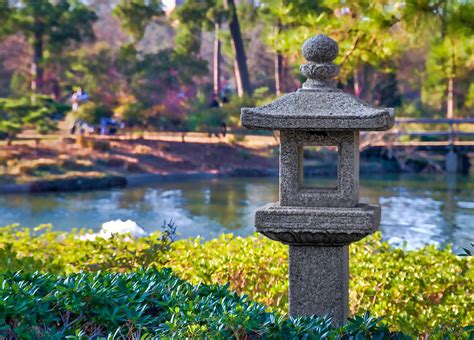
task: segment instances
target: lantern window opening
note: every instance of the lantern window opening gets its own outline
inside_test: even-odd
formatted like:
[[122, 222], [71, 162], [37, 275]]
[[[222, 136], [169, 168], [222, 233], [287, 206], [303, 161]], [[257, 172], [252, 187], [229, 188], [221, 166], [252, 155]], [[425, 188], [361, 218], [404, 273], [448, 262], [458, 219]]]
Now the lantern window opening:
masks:
[[340, 146], [336, 144], [332, 145], [316, 143], [308, 143], [300, 146], [298, 152], [300, 153], [299, 172], [299, 191], [310, 192], [315, 190], [320, 191], [337, 191], [339, 184], [339, 176]]

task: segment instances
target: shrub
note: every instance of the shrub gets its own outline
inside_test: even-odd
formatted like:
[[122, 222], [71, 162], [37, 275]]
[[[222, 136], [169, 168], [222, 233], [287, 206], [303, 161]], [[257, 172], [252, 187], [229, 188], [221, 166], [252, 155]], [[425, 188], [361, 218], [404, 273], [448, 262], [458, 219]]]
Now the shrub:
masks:
[[170, 224], [163, 226], [164, 232], [157, 232], [136, 240], [136, 242], [130, 242], [127, 235], [115, 235], [109, 239], [98, 238], [94, 241], [81, 237], [88, 233], [84, 230], [78, 231], [74, 229], [71, 233], [53, 232], [50, 225], [41, 225], [33, 229], [25, 228], [21, 229], [14, 225], [0, 228], [0, 272], [15, 271], [33, 272], [37, 271], [61, 274], [67, 274], [82, 271], [88, 271], [93, 272], [101, 270], [119, 272], [129, 271], [144, 266], [164, 267], [168, 260], [168, 253], [171, 248], [171, 241], [169, 229], [173, 225]]
[[233, 96], [228, 98], [228, 102], [222, 104], [221, 106], [212, 108], [209, 107], [210, 99], [200, 94], [197, 99], [192, 102], [186, 120], [186, 126], [188, 130], [195, 131], [206, 131], [210, 132], [217, 131], [224, 122], [228, 127], [234, 128], [240, 125], [240, 113], [241, 107], [252, 107], [270, 100], [267, 96], [264, 101], [259, 96], [249, 97], [242, 97]]
[[[432, 246], [410, 251], [390, 247], [387, 242], [382, 242], [380, 233], [350, 246], [350, 310], [353, 315], [369, 309], [375, 316], [385, 316], [385, 320], [390, 326], [411, 334], [433, 333], [439, 324], [452, 330], [474, 323], [474, 272], [471, 258], [458, 257], [452, 253], [450, 248], [439, 250]], [[219, 238], [204, 242], [199, 239], [185, 240], [174, 244], [170, 265], [181, 277], [196, 283], [229, 282], [231, 288], [247, 294], [253, 299], [273, 307], [283, 313], [287, 311], [287, 246], [259, 237], [242, 238], [225, 235]]]
[[128, 126], [134, 127], [135, 126], [143, 126], [145, 122], [146, 118], [144, 113], [145, 109], [141, 103], [128, 103], [123, 105], [122, 105], [115, 109], [117, 115], [120, 120], [126, 122]]
[[[78, 238], [84, 231], [69, 233], [52, 232], [43, 226], [36, 230], [20, 229], [11, 226], [0, 229], [0, 271], [21, 269], [25, 272], [41, 271], [61, 274], [81, 271], [94, 272], [100, 270], [120, 272], [130, 271], [140, 267], [170, 267], [180, 277], [193, 283], [229, 283], [232, 290], [249, 295], [252, 300], [268, 305], [274, 312], [287, 313], [287, 246], [256, 236], [243, 238], [226, 235], [207, 241], [198, 238], [171, 242], [164, 234], [156, 233], [130, 242], [126, 236], [117, 235], [108, 240], [84, 241]], [[409, 334], [422, 335], [436, 332], [442, 324], [444, 331], [461, 332], [463, 327], [472, 324], [474, 320], [474, 278], [471, 257], [460, 257], [452, 254], [450, 249], [438, 250], [432, 245], [413, 251], [405, 251], [391, 247], [382, 241], [379, 233], [351, 246], [350, 308], [353, 315], [369, 310], [377, 317], [385, 316], [385, 321], [391, 329], [397, 329]]]
[[103, 104], [99, 104], [89, 101], [79, 106], [78, 110], [76, 112], [72, 112], [71, 114], [75, 120], [82, 120], [90, 124], [99, 124], [102, 118], [108, 118], [112, 117], [113, 113], [112, 109]]
[[0, 98], [0, 139], [12, 140], [21, 132], [27, 128], [34, 128], [38, 133], [43, 134], [53, 131], [57, 129], [56, 119], [62, 118], [65, 112], [69, 109], [68, 105], [61, 104], [46, 96], [37, 95], [34, 101], [29, 97], [13, 98]]
[[349, 321], [343, 328], [334, 328], [329, 318], [304, 318], [290, 319], [266, 311], [266, 306], [251, 301], [246, 297], [229, 291], [227, 286], [211, 285], [192, 285], [176, 277], [170, 270], [140, 270], [126, 274], [85, 273], [73, 274], [63, 277], [52, 274], [8, 273], [0, 274], [0, 336], [10, 338], [61, 338], [67, 336], [96, 338], [106, 336], [110, 338], [149, 338], [153, 336], [178, 339], [202, 337], [217, 339], [242, 339], [255, 338], [280, 339], [336, 337], [348, 338], [352, 336], [385, 338], [392, 337], [403, 338], [402, 334], [392, 333], [376, 319], [367, 314]]

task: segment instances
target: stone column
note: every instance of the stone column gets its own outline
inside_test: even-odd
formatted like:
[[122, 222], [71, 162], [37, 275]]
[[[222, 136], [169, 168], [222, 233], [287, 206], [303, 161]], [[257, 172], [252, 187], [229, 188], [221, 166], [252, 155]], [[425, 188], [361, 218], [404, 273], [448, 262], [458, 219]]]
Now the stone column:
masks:
[[348, 293], [349, 271], [349, 261], [348, 246], [337, 246], [333, 247], [315, 246], [297, 246], [289, 245], [289, 311], [290, 315], [304, 316], [332, 314], [335, 324], [342, 324], [346, 321], [348, 313]]

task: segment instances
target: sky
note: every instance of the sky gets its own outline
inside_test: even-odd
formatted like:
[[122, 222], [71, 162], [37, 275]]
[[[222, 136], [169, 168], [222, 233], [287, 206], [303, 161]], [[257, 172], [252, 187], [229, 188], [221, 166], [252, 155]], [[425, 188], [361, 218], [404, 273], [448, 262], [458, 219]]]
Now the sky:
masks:
[[182, 0], [162, 0], [163, 7], [166, 12], [171, 11], [169, 10], [173, 10], [175, 6], [177, 2], [178, 4], [182, 2]]

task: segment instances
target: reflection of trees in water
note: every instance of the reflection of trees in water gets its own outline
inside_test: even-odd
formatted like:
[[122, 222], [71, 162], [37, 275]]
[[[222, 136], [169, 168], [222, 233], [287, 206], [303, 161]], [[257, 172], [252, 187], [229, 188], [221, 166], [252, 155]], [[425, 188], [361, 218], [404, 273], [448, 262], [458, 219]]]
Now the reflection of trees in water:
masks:
[[35, 215], [43, 213], [53, 212], [58, 209], [62, 209], [64, 208], [61, 200], [57, 193], [53, 194], [49, 193], [37, 193], [33, 194], [28, 194], [8, 195], [2, 196], [2, 200], [1, 204], [4, 209], [12, 209], [17, 210], [21, 208], [22, 214], [35, 214]]
[[3, 209], [18, 209], [18, 207], [22, 207], [24, 214], [28, 213], [33, 210], [32, 208], [34, 204], [34, 199], [32, 199], [30, 195], [25, 195], [19, 194], [21, 195], [2, 195], [1, 197], [1, 201], [0, 203]]
[[400, 182], [398, 177], [394, 176], [385, 176], [378, 178], [378, 177], [367, 179], [362, 179], [360, 183], [360, 193], [359, 191], [360, 200], [364, 202], [368, 202], [372, 204], [379, 204], [380, 197], [390, 197], [397, 193], [399, 186]]
[[435, 193], [436, 196], [442, 194], [442, 198], [441, 200], [442, 204], [440, 208], [445, 222], [443, 226], [441, 226], [442, 232], [445, 236], [443, 239], [443, 247], [449, 243], [455, 243], [454, 234], [458, 228], [456, 220], [456, 213], [458, 209], [457, 202], [456, 194], [458, 190], [458, 186], [462, 184], [457, 182], [459, 180], [455, 174], [453, 175], [447, 176], [445, 181], [446, 187], [443, 192]]
[[[230, 179], [198, 182], [182, 188], [182, 195], [183, 197], [182, 208], [187, 210], [191, 215], [198, 216], [205, 216], [227, 229], [234, 230], [251, 227], [247, 218], [249, 206], [254, 209], [266, 203], [276, 200], [278, 196], [278, 188], [273, 181], [268, 181], [268, 179], [251, 179]], [[253, 209], [249, 218], [253, 220]]]
[[241, 210], [248, 198], [247, 192], [243, 186], [236, 187], [231, 181], [208, 181], [210, 182], [200, 183], [192, 190], [182, 189], [183, 203], [183, 208], [189, 211], [191, 215], [198, 216], [207, 216], [210, 220], [214, 220], [219, 224], [228, 229], [239, 229], [242, 227], [241, 223], [242, 215]]
[[[363, 181], [363, 188], [361, 191], [361, 197], [368, 197], [371, 203], [378, 203], [379, 197], [400, 196], [423, 199], [431, 199], [440, 203], [439, 207], [432, 207], [437, 211], [442, 222], [436, 225], [437, 232], [436, 239], [441, 241], [439, 246], [444, 246], [449, 243], [456, 244], [458, 241], [455, 236], [460, 229], [472, 228], [472, 226], [462, 224], [458, 224], [457, 218], [460, 213], [458, 205], [458, 201], [472, 201], [472, 195], [470, 194], [474, 189], [474, 184], [467, 176], [455, 175], [434, 175], [430, 176], [422, 175], [410, 175], [408, 176], [398, 175], [376, 179], [372, 179]], [[420, 221], [420, 224], [424, 223], [433, 223], [436, 221]], [[410, 211], [401, 211], [400, 214], [410, 214]], [[411, 209], [421, 208], [415, 205]], [[410, 227], [416, 228], [420, 226], [414, 225]]]
[[147, 192], [148, 188], [144, 187], [145, 188], [137, 187], [138, 188], [129, 189], [120, 191], [120, 193], [117, 198], [117, 208], [129, 210], [130, 209], [135, 209], [139, 212], [143, 212], [150, 211], [153, 207], [151, 203], [147, 198]]

